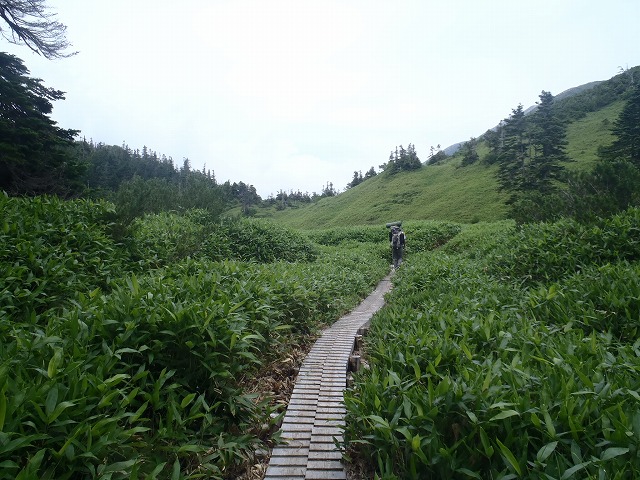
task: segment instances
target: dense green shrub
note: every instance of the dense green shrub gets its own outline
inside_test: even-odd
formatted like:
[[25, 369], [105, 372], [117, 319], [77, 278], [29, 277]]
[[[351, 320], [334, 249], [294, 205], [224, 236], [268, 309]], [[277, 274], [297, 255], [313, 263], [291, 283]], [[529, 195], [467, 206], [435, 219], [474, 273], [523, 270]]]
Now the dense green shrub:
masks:
[[442, 248], [444, 252], [462, 255], [469, 258], [482, 259], [494, 251], [512, 238], [516, 223], [511, 220], [504, 220], [504, 221], [488, 223], [482, 222], [474, 224], [464, 225], [460, 233], [447, 242]]
[[460, 224], [448, 222], [436, 221], [425, 221], [421, 222], [407, 222], [403, 225], [403, 229], [407, 237], [406, 249], [408, 254], [433, 250], [443, 245], [461, 231], [462, 227]]
[[[496, 227], [498, 242], [487, 227], [474, 227], [440, 251], [415, 255], [396, 274], [387, 306], [374, 317], [365, 350], [371, 367], [358, 374], [355, 387], [344, 396], [347, 407], [346, 442], [356, 454], [372, 460], [377, 474], [383, 478], [533, 478], [537, 479], [602, 478], [637, 478], [640, 474], [640, 377], [640, 342], [637, 337], [640, 314], [637, 245], [637, 214], [636, 210], [584, 227], [565, 221], [554, 224], [530, 225], [520, 229]], [[474, 252], [466, 254], [465, 244]], [[557, 250], [547, 251], [556, 242]]]
[[134, 221], [130, 229], [132, 243], [130, 248], [137, 259], [142, 259], [155, 267], [167, 265], [185, 258], [204, 258], [215, 260], [233, 259], [266, 263], [282, 260], [293, 262], [315, 260], [317, 255], [316, 248], [310, 240], [299, 232], [264, 221], [249, 219], [227, 219], [215, 222], [206, 210], [193, 209], [180, 214], [173, 212], [165, 212], [147, 215]]
[[383, 226], [358, 226], [356, 227], [338, 227], [329, 229], [308, 231], [308, 235], [313, 241], [321, 245], [336, 246], [346, 242], [373, 243], [388, 241], [388, 230]]
[[315, 246], [302, 234], [294, 230], [265, 221], [250, 219], [241, 219], [239, 220], [228, 220], [221, 222], [206, 241], [203, 250], [209, 258], [216, 259], [233, 258], [248, 261], [256, 261], [266, 263], [281, 260], [290, 262], [305, 261], [313, 261], [316, 257]]
[[[404, 222], [403, 227], [408, 240], [407, 247], [411, 252], [432, 250], [444, 244], [459, 233], [462, 227], [460, 224], [438, 221], [422, 221], [418, 222]], [[338, 245], [351, 241], [363, 243], [369, 243], [388, 242], [389, 229], [379, 226], [359, 226], [355, 227], [339, 227], [330, 229], [310, 231], [308, 235], [314, 241], [322, 245]]]
[[98, 288], [106, 288], [112, 280], [122, 275], [124, 255], [110, 235], [110, 225], [114, 212], [112, 204], [101, 201], [95, 202], [82, 200], [62, 201], [55, 197], [15, 198], [0, 195], [0, 215], [2, 223], [0, 231], [0, 315], [20, 321], [52, 308], [62, 308], [75, 298], [78, 292], [88, 292]]
[[166, 265], [188, 257], [199, 257], [201, 248], [207, 234], [206, 226], [209, 222], [207, 212], [203, 210], [190, 210], [182, 214], [164, 212], [149, 214], [134, 220], [130, 228], [131, 235], [133, 242], [132, 249], [136, 252], [138, 257], [150, 262], [157, 261], [159, 265]]
[[[315, 262], [293, 262], [270, 259], [270, 264], [234, 260], [212, 261], [204, 257], [196, 240], [213, 228], [206, 213], [194, 210], [180, 216], [165, 214], [146, 217], [131, 230], [135, 250], [127, 252], [109, 236], [112, 207], [105, 203], [67, 202], [46, 198], [24, 200], [3, 198], [2, 251], [0, 266], [6, 274], [2, 279], [0, 325], [0, 478], [213, 478], [234, 477], [234, 469], [264, 443], [273, 441], [274, 408], [268, 397], [261, 400], [245, 391], [244, 382], [269, 356], [352, 308], [389, 268], [374, 244], [315, 250], [304, 236], [274, 227], [238, 224], [234, 228], [247, 232], [243, 238], [262, 242], [260, 253], [268, 251], [268, 239], [292, 243], [298, 259], [318, 256]], [[155, 258], [143, 257], [146, 248]]]
[[532, 224], [524, 225], [517, 229], [514, 235], [506, 239], [502, 249], [497, 249], [492, 253], [493, 271], [501, 275], [507, 275], [527, 281], [554, 281], [583, 270], [591, 265], [603, 265], [621, 260], [636, 261], [640, 259], [640, 209], [633, 208], [611, 217], [597, 220], [589, 224], [582, 224], [570, 219], [550, 223]]

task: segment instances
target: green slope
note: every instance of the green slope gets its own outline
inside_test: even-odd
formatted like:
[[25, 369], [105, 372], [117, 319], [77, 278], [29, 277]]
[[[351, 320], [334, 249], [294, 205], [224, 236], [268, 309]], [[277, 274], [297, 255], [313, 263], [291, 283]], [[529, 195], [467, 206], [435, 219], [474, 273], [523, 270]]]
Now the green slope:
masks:
[[[488, 151], [482, 141], [477, 149], [481, 161], [471, 166], [460, 167], [460, 155], [455, 155], [442, 164], [425, 166], [419, 170], [392, 175], [384, 172], [337, 196], [323, 199], [318, 202], [280, 211], [260, 209], [257, 216], [264, 216], [291, 227], [307, 229], [356, 225], [379, 224], [394, 220], [445, 220], [466, 223], [501, 220], [506, 218], [505, 194], [498, 191], [498, 185], [495, 177], [497, 166], [487, 166], [482, 160]], [[610, 144], [613, 138], [610, 129], [623, 107], [626, 77], [620, 74], [605, 82], [594, 82], [595, 86], [563, 100], [561, 113], [567, 121], [567, 153], [572, 162], [567, 167], [573, 170], [586, 170], [591, 168], [597, 159], [597, 151], [600, 146]]]
[[602, 109], [589, 113], [583, 118], [568, 125], [566, 137], [568, 143], [567, 148], [567, 155], [576, 162], [570, 167], [583, 170], [593, 166], [597, 159], [597, 151], [600, 145], [610, 145], [614, 138], [610, 131], [612, 125], [619, 115], [625, 103], [623, 100], [619, 100]]
[[322, 228], [326, 227], [385, 223], [392, 220], [447, 220], [467, 223], [479, 221], [491, 221], [505, 218], [504, 195], [497, 192], [497, 184], [494, 178], [495, 169], [480, 165], [459, 168], [459, 161], [454, 160], [442, 165], [426, 166], [417, 171], [390, 175], [383, 173], [335, 197], [323, 199], [316, 203], [298, 209], [281, 211], [273, 214], [274, 220], [293, 227], [302, 228]]

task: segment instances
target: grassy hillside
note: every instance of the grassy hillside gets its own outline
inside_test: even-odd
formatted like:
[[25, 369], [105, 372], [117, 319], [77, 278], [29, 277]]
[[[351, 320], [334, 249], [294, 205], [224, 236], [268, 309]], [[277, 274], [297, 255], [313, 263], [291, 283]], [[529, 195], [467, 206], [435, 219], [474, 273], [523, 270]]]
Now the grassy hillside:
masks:
[[[385, 172], [335, 197], [326, 198], [316, 203], [280, 211], [261, 209], [257, 216], [266, 216], [284, 225], [306, 229], [351, 225], [381, 224], [393, 220], [445, 220], [464, 223], [501, 220], [507, 217], [507, 209], [504, 203], [506, 195], [498, 191], [498, 185], [495, 177], [497, 165], [488, 166], [484, 162], [461, 168], [461, 154], [457, 153], [441, 164], [426, 166], [419, 170], [391, 175]], [[626, 78], [623, 74], [602, 82], [576, 95], [563, 99], [559, 105], [559, 116], [567, 121], [567, 153], [572, 162], [567, 167], [573, 170], [589, 170], [597, 159], [597, 151], [600, 146], [610, 144], [613, 138], [610, 129], [625, 104]], [[477, 148], [481, 161], [488, 153], [488, 147], [481, 141]]]
[[459, 161], [454, 160], [444, 164], [426, 167], [414, 172], [403, 172], [392, 175], [383, 173], [333, 198], [327, 198], [301, 209], [276, 212], [273, 217], [279, 222], [296, 228], [313, 228], [351, 225], [378, 224], [398, 219], [429, 220], [447, 220], [466, 223], [504, 219], [505, 210], [502, 206], [504, 198], [497, 190], [497, 185], [493, 177], [494, 169], [483, 166], [459, 167]]
[[[494, 221], [506, 218], [505, 194], [499, 192], [495, 176], [497, 165], [483, 165], [482, 163], [460, 168], [460, 155], [455, 155], [441, 165], [426, 166], [417, 171], [400, 173], [393, 175], [383, 173], [335, 197], [326, 198], [316, 203], [298, 208], [268, 213], [274, 220], [288, 226], [305, 229], [352, 225], [379, 224], [394, 220], [445, 220], [463, 223], [473, 223], [479, 221]], [[589, 113], [582, 118], [569, 124], [567, 130], [567, 152], [573, 162], [567, 166], [572, 169], [583, 170], [589, 169], [597, 159], [598, 146], [609, 144], [613, 138], [609, 130], [622, 108], [625, 101], [619, 100], [600, 110]], [[477, 149], [481, 159], [489, 152], [482, 142]]]
[[591, 167], [597, 159], [597, 151], [599, 146], [610, 144], [614, 138], [610, 131], [612, 125], [619, 115], [624, 105], [624, 101], [620, 100], [604, 108], [594, 112], [588, 113], [583, 119], [570, 123], [567, 129], [566, 136], [568, 143], [567, 148], [567, 152], [570, 158], [577, 161], [570, 166], [572, 168], [583, 170]]

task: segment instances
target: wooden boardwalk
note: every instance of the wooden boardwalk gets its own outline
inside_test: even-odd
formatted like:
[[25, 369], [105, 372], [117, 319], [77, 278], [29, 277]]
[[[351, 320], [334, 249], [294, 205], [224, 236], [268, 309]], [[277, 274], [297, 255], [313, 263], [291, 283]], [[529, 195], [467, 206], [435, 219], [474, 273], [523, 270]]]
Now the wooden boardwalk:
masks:
[[264, 480], [301, 479], [347, 479], [341, 460], [341, 454], [335, 447], [335, 440], [341, 441], [345, 410], [343, 402], [343, 392], [346, 387], [347, 366], [358, 330], [367, 325], [372, 315], [383, 306], [385, 293], [392, 288], [389, 275], [379, 283], [377, 287], [357, 308], [324, 331], [305, 359], [300, 369], [281, 429], [282, 438], [285, 443], [274, 448]]

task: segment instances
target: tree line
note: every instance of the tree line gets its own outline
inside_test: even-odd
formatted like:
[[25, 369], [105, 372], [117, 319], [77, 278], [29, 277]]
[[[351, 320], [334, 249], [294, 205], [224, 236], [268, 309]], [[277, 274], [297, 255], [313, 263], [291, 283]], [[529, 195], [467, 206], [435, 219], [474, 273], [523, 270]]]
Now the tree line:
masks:
[[[559, 100], [549, 92], [543, 90], [533, 111], [527, 115], [521, 103], [494, 129], [489, 130], [478, 139], [472, 138], [461, 147], [461, 167], [481, 161], [476, 149], [483, 142], [489, 153], [483, 157], [483, 163], [498, 166], [496, 176], [500, 189], [507, 194], [507, 203], [510, 207], [510, 216], [520, 222], [543, 221], [566, 217], [588, 220], [596, 216], [607, 216], [640, 203], [640, 152], [640, 83], [636, 80], [640, 67], [622, 72], [613, 78], [579, 94]], [[599, 147], [597, 163], [590, 172], [576, 172], [566, 168], [571, 161], [566, 152], [566, 131], [568, 124], [621, 98], [626, 100], [622, 112], [610, 128], [615, 140], [609, 145]]]

